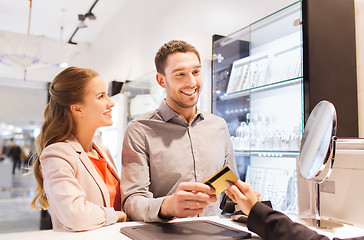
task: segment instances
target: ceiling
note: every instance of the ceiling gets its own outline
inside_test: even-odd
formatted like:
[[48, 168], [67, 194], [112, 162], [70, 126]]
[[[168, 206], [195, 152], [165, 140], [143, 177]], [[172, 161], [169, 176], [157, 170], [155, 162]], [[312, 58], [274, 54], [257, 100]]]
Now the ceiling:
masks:
[[[79, 14], [86, 14], [95, 2], [95, 0], [32, 0], [30, 27], [30, 34], [48, 37], [54, 39], [64, 42], [68, 42], [72, 34], [75, 30], [79, 22], [78, 17]], [[73, 39], [76, 42], [91, 42], [116, 13], [118, 12], [126, 0], [102, 0], [97, 2], [92, 11], [96, 17], [96, 20], [85, 19], [85, 23], [88, 27], [79, 30]], [[2, 30], [27, 34], [30, 5], [30, 0], [0, 0], [0, 29]], [[63, 26], [63, 32], [61, 29]]]
[[[43, 116], [43, 110], [46, 104], [47, 98], [46, 84], [42, 84], [35, 82], [9, 78], [7, 74], [0, 68], [0, 123], [4, 123], [27, 128], [41, 124]], [[31, 16], [30, 21], [30, 34], [58, 40], [65, 43], [69, 40], [79, 23], [78, 14], [86, 14], [95, 2], [95, 0], [32, 0]], [[91, 43], [108, 23], [115, 14], [119, 11], [126, 0], [102, 0], [97, 2], [92, 11], [96, 17], [96, 20], [85, 19], [85, 24], [89, 27], [79, 29], [74, 37], [72, 41], [78, 43]], [[0, 0], [0, 30], [13, 32], [27, 34], [30, 8], [30, 0]]]

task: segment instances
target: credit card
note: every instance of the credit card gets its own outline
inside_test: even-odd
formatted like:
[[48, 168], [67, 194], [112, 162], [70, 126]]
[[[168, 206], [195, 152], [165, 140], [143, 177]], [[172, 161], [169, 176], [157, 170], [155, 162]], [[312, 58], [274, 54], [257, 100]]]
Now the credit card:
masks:
[[212, 176], [203, 182], [203, 183], [215, 188], [216, 192], [216, 195], [218, 195], [227, 189], [226, 183], [224, 182], [229, 181], [233, 183], [237, 181], [239, 179], [238, 178], [230, 169], [227, 165], [225, 166]]

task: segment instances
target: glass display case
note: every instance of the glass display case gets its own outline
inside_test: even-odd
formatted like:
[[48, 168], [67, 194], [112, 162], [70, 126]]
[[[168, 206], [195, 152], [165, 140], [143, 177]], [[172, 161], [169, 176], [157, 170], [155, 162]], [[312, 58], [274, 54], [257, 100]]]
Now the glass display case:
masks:
[[240, 179], [250, 183], [256, 191], [260, 192], [263, 200], [271, 200], [274, 209], [297, 212], [297, 186], [296, 159], [299, 153], [299, 149], [303, 128], [304, 105], [303, 94], [303, 83], [302, 30], [301, 17], [302, 7], [299, 1], [244, 28], [228, 36], [213, 36], [212, 86], [212, 109], [213, 113], [224, 118], [228, 125], [232, 141]]
[[122, 87], [119, 93], [110, 97], [115, 104], [112, 110], [113, 125], [99, 128], [96, 133], [96, 138], [108, 147], [112, 156], [114, 159], [120, 174], [121, 170], [121, 160], [122, 146], [125, 130], [129, 121], [145, 113], [158, 108], [165, 95], [163, 89], [158, 84], [155, 78], [155, 72], [151, 72], [134, 80], [125, 82]]
[[127, 122], [143, 114], [157, 109], [160, 105], [165, 96], [163, 88], [159, 86], [156, 80], [156, 72], [153, 71], [138, 78], [132, 81], [129, 81], [125, 84], [124, 91], [128, 99], [126, 116], [127, 118]]

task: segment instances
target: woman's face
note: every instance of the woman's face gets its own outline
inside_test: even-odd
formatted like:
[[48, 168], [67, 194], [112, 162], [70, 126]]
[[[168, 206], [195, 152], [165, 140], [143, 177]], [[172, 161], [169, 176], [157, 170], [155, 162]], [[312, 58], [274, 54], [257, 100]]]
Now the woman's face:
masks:
[[86, 85], [85, 94], [83, 98], [83, 102], [79, 104], [82, 113], [79, 119], [79, 125], [84, 124], [90, 128], [94, 129], [105, 126], [109, 126], [113, 124], [111, 113], [111, 108], [115, 105], [107, 95], [106, 85], [103, 79], [99, 75], [93, 79]]

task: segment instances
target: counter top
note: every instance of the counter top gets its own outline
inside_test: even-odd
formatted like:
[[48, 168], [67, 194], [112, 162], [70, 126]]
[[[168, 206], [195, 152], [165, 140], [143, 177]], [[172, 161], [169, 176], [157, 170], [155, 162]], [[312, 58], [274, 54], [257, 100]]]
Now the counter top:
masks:
[[[142, 222], [124, 222], [122, 223], [118, 223], [108, 226], [107, 226], [94, 230], [82, 232], [62, 232], [50, 230], [35, 231], [23, 232], [12, 233], [0, 234], [0, 239], [13, 240], [27, 239], [28, 240], [65, 240], [63, 239], [72, 240], [84, 240], [117, 239], [123, 240], [126, 239], [131, 239], [119, 232], [121, 227], [141, 225], [146, 224]], [[234, 222], [227, 217], [221, 216], [216, 216], [212, 217], [196, 217], [192, 218], [176, 219], [170, 222], [175, 222], [197, 220], [208, 220], [219, 223], [241, 230], [248, 231], [246, 225], [241, 223]], [[253, 232], [252, 235], [257, 236]]]
[[[131, 239], [119, 232], [121, 227], [141, 225], [146, 224], [141, 222], [125, 222], [123, 223], [118, 223], [108, 226], [104, 227], [94, 230], [82, 232], [59, 232], [51, 230], [33, 231], [12, 233], [0, 234], [0, 239], [13, 240], [27, 239], [28, 240], [65, 240], [63, 239], [72, 240], [79, 240], [120, 239], [120, 240], [127, 239]], [[337, 237], [344, 238], [360, 236], [364, 236], [364, 229], [346, 225], [343, 227], [332, 230], [317, 229], [313, 229], [320, 233], [327, 236], [330, 238]], [[201, 217], [178, 219], [173, 220], [172, 222], [188, 221], [195, 220], [208, 220], [222, 224], [241, 230], [249, 232], [245, 224], [232, 221], [229, 217], [219, 216], [215, 216], [213, 217]], [[252, 236], [257, 236], [256, 234], [252, 233]]]

